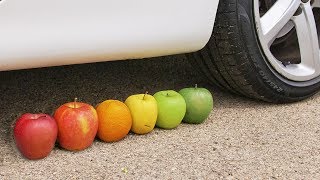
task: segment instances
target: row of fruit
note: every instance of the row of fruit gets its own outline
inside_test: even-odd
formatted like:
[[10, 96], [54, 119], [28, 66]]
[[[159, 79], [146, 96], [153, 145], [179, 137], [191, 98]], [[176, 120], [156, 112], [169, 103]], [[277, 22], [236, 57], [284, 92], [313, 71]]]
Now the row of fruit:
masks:
[[53, 117], [46, 114], [32, 114], [28, 113], [23, 115], [16, 121], [14, 129], [14, 138], [18, 149], [22, 155], [29, 159], [40, 159], [48, 156], [54, 147], [56, 140], [62, 148], [72, 151], [79, 151], [88, 148], [93, 142], [96, 136], [103, 141], [108, 142], [115, 142], [122, 139], [131, 131], [137, 134], [145, 134], [151, 132], [155, 126], [165, 129], [171, 129], [175, 128], [182, 122], [197, 124], [201, 123], [207, 118], [213, 107], [213, 99], [211, 94], [206, 88], [198, 88], [197, 85], [193, 88], [184, 88], [178, 92], [171, 90], [157, 92], [152, 96], [147, 93], [129, 96], [124, 103], [117, 100], [107, 100], [97, 105], [96, 108], [88, 104], [75, 101], [67, 103], [59, 107], [55, 112]]

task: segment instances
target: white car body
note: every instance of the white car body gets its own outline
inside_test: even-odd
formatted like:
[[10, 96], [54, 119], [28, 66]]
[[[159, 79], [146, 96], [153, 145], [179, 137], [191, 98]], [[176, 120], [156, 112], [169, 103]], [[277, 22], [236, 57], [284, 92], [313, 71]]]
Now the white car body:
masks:
[[1, 0], [0, 5], [0, 71], [62, 65], [126, 59], [136, 59], [175, 54], [197, 51], [206, 45], [211, 35], [219, 0], [94, 0], [89, 1], [81, 0], [30, 0], [26, 1], [16, 0]]

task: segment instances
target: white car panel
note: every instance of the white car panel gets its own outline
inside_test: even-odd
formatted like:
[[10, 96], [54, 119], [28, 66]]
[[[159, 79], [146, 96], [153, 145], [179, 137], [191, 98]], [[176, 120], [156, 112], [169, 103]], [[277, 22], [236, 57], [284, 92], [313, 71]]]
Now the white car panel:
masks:
[[0, 71], [18, 69], [84, 63], [102, 61], [129, 59], [135, 59], [175, 54], [195, 51], [204, 47], [211, 35], [219, 0], [93, 0], [89, 1], [81, 0], [30, 0], [26, 1], [18, 0], [5, 0], [0, 2]]

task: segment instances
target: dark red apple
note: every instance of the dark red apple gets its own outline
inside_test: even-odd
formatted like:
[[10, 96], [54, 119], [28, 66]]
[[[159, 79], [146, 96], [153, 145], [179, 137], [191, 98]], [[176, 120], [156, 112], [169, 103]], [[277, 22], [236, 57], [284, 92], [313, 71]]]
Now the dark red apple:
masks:
[[44, 157], [48, 156], [54, 147], [57, 137], [58, 130], [56, 122], [52, 116], [45, 114], [32, 114], [28, 113], [24, 114], [16, 121], [14, 129], [14, 137], [17, 147], [21, 154], [27, 158], [32, 160], [46, 158]]

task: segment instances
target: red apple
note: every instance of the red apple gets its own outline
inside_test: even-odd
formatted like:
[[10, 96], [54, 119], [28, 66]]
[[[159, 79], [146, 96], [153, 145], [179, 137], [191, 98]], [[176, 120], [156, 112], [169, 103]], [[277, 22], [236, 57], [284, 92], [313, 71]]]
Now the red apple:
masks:
[[88, 104], [74, 101], [74, 102], [66, 103], [58, 108], [55, 112], [54, 117], [57, 123], [58, 127], [58, 141], [61, 147], [71, 151], [77, 151], [85, 149], [89, 147], [93, 142], [97, 132], [98, 128], [98, 118], [96, 110], [92, 106]]
[[54, 147], [57, 136], [58, 130], [57, 125], [54, 119], [50, 116], [46, 114], [32, 114], [28, 113], [23, 115], [16, 121], [14, 129], [14, 137], [17, 147], [21, 154], [27, 158], [32, 160], [46, 158], [44, 157], [48, 156]]

